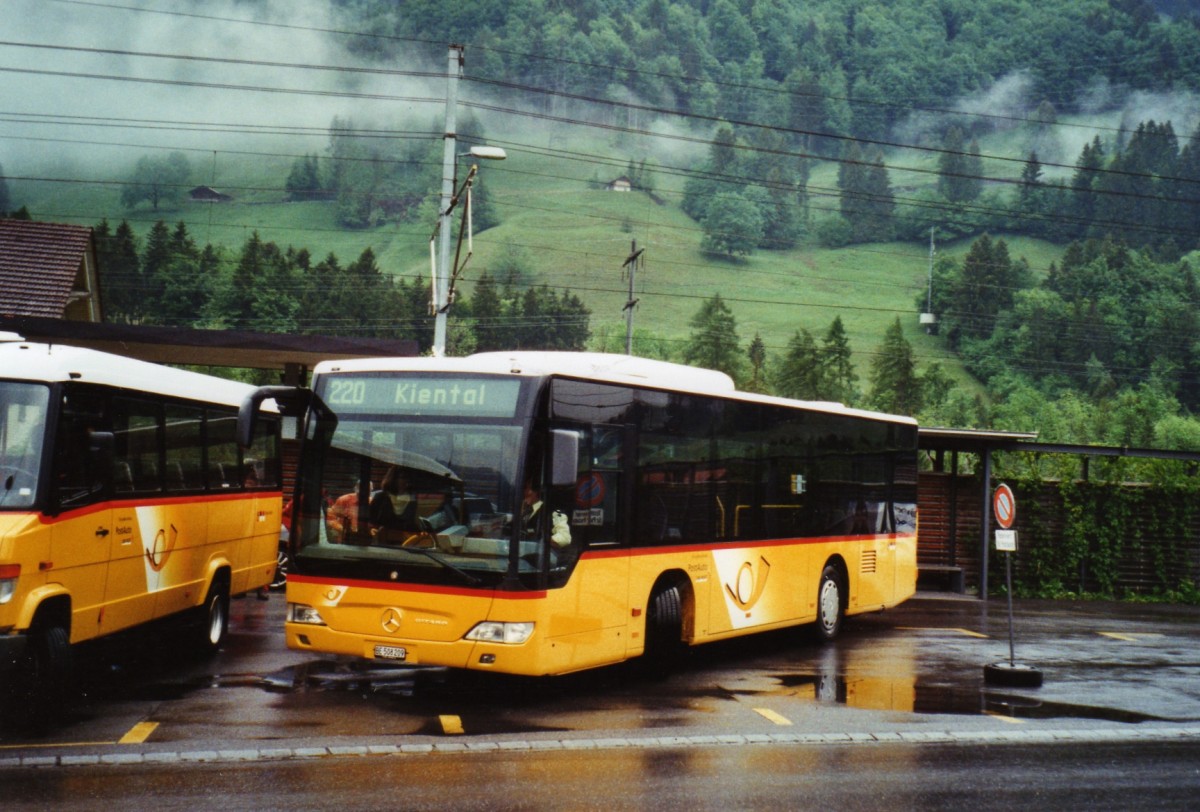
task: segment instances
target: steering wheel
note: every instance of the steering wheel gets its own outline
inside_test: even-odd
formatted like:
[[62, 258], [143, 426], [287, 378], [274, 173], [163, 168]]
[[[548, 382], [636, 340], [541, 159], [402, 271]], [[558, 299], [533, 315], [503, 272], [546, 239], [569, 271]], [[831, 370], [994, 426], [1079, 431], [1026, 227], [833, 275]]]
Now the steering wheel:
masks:
[[426, 531], [420, 531], [411, 534], [402, 542], [401, 546], [408, 547], [432, 548], [436, 547], [436, 539], [432, 534]]

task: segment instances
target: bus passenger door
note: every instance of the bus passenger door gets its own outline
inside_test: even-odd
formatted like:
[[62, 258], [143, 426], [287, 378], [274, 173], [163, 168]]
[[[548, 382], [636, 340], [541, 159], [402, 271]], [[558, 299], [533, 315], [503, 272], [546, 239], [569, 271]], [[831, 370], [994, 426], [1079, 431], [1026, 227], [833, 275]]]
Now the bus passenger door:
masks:
[[576, 484], [569, 495], [565, 494], [559, 507], [551, 506], [564, 515], [578, 559], [569, 579], [562, 590], [565, 611], [558, 614], [551, 631], [557, 645], [568, 645], [571, 667], [583, 667], [625, 659], [628, 642], [627, 626], [629, 622], [628, 489], [629, 476], [625, 468], [631, 457], [625, 447], [629, 433], [621, 426], [596, 425], [581, 432]]
[[109, 537], [110, 557], [104, 598], [105, 608], [101, 625], [101, 633], [108, 633], [146, 622], [153, 617], [155, 597], [148, 590], [147, 573], [150, 560], [145, 551], [153, 551], [153, 533], [146, 539], [147, 513], [162, 510], [156, 504], [161, 502], [158, 480], [160, 434], [158, 405], [151, 402], [115, 397], [109, 402], [114, 441], [111, 463], [112, 477], [112, 512], [113, 534]]
[[110, 435], [103, 434], [103, 411], [100, 399], [73, 392], [66, 397], [58, 425], [54, 452], [53, 493], [57, 515], [52, 524], [50, 543], [50, 561], [45, 564], [49, 580], [61, 584], [70, 595], [72, 610], [71, 643], [87, 640], [99, 634], [105, 615], [104, 598], [114, 535], [107, 474], [102, 463], [106, 452], [93, 441]]

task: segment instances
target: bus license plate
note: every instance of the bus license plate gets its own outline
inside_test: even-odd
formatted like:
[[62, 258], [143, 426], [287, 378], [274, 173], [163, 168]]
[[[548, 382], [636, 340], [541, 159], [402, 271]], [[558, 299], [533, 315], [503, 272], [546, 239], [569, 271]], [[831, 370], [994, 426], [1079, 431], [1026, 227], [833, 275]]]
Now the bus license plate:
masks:
[[379, 659], [397, 660], [401, 661], [406, 659], [407, 655], [407, 650], [403, 647], [380, 645], [374, 646], [374, 656]]

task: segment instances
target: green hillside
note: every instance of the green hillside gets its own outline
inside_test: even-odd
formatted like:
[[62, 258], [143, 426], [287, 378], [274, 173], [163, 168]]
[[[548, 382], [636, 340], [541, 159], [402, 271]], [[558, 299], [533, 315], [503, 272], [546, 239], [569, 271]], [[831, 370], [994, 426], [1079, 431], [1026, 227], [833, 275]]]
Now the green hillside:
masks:
[[[473, 280], [504, 256], [518, 255], [528, 268], [527, 283], [569, 289], [590, 307], [593, 338], [609, 335], [624, 343], [627, 284], [621, 268], [634, 240], [646, 259], [636, 278], [635, 328], [679, 349], [690, 334], [689, 322], [704, 300], [719, 292], [734, 313], [743, 345], [760, 333], [770, 352], [780, 352], [800, 327], [820, 336], [836, 315], [843, 320], [863, 376], [888, 324], [898, 315], [922, 365], [937, 359], [956, 367], [952, 353], [919, 327], [913, 302], [928, 282], [928, 245], [888, 242], [827, 250], [812, 244], [785, 251], [759, 251], [741, 261], [716, 258], [700, 250], [702, 230], [678, 208], [668, 188], [656, 200], [643, 193], [613, 193], [570, 175], [579, 171], [568, 163], [515, 157], [482, 169], [502, 224], [476, 235], [475, 254], [466, 268], [462, 292], [469, 297]], [[338, 227], [332, 202], [283, 202], [280, 187], [289, 161], [266, 162], [221, 156], [220, 177], [233, 179], [234, 199], [221, 204], [185, 203], [155, 211], [146, 204], [126, 213], [118, 203], [118, 185], [14, 184], [14, 196], [35, 218], [92, 225], [106, 217], [114, 226], [124, 218], [142, 239], [157, 219], [172, 226], [182, 221], [197, 242], [222, 247], [233, 258], [253, 231], [282, 247], [306, 248], [317, 260], [331, 253], [347, 263], [370, 247], [384, 272], [404, 279], [429, 277], [428, 239], [433, 223], [391, 224], [359, 231]], [[1010, 240], [1014, 255], [1026, 256], [1035, 268], [1045, 269], [1062, 249], [1047, 243], [1020, 237]], [[962, 254], [969, 241], [939, 246], [939, 253]]]

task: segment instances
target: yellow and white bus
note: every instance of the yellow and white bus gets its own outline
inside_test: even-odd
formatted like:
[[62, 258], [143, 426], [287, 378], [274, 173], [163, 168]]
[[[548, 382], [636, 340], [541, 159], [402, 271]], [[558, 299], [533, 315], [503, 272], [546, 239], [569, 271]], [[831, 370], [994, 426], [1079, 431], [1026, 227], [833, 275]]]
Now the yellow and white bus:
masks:
[[277, 564], [281, 511], [278, 417], [266, 413], [245, 450], [236, 443], [237, 410], [253, 386], [75, 347], [30, 343], [8, 333], [0, 337], [0, 684], [28, 688], [45, 699], [60, 696], [69, 674], [73, 645], [169, 616], [189, 613], [195, 621], [194, 642], [202, 651], [215, 651], [226, 633], [230, 596], [269, 584]]
[[[626, 356], [567, 353], [491, 353], [465, 357], [324, 362], [314, 369], [313, 389], [292, 393], [309, 400], [292, 516], [286, 639], [294, 650], [529, 675], [559, 674], [644, 656], [667, 663], [686, 646], [800, 624], [814, 624], [821, 637], [833, 638], [846, 615], [892, 607], [913, 594], [916, 580], [917, 425], [907, 418], [738, 392], [725, 374]], [[286, 400], [285, 390], [271, 387], [261, 395]]]

